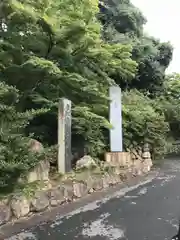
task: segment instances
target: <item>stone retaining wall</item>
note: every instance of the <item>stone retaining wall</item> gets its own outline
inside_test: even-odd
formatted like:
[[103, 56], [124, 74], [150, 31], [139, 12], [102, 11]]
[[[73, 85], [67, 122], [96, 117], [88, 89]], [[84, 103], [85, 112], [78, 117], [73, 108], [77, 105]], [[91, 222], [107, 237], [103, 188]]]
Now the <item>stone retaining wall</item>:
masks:
[[[90, 156], [85, 156], [77, 162], [77, 171], [63, 176], [60, 180], [53, 184], [52, 180], [49, 180], [49, 164], [47, 161], [41, 162], [33, 170], [29, 172], [27, 179], [28, 182], [39, 181], [43, 182], [46, 181], [46, 189], [41, 188], [35, 191], [29, 196], [21, 192], [13, 194], [6, 199], [0, 201], [0, 227], [10, 221], [15, 221], [20, 218], [29, 217], [33, 214], [43, 211], [56, 206], [69, 203], [85, 196], [91, 194], [95, 191], [99, 191], [115, 185], [123, 183], [136, 176], [144, 174], [150, 171], [152, 164], [151, 157], [146, 146], [146, 151], [138, 152], [134, 150], [124, 153], [120, 153], [124, 158], [115, 155], [111, 157], [105, 162], [101, 163], [100, 166], [95, 163]], [[81, 168], [83, 167], [87, 167], [83, 170]], [[113, 157], [118, 158], [118, 161]]]
[[20, 192], [13, 195], [8, 199], [1, 201], [0, 206], [0, 225], [3, 225], [10, 221], [14, 221], [21, 218], [26, 217], [30, 217], [31, 215], [59, 205], [66, 204], [76, 200], [94, 192], [95, 191], [99, 191], [115, 185], [123, 183], [134, 177], [136, 174], [131, 169], [109, 168], [109, 171], [102, 173], [97, 174], [87, 170], [86, 174], [81, 177], [81, 173], [75, 175], [69, 178], [69, 177], [63, 179], [54, 187], [50, 189], [44, 190], [38, 190], [30, 197], [25, 196], [24, 194]]

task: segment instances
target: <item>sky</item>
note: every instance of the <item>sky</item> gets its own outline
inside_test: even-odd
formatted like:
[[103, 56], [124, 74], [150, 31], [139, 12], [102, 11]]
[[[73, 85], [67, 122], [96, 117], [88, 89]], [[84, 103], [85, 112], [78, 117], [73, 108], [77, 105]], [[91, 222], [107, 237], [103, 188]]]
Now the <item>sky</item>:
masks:
[[167, 71], [167, 73], [176, 72], [180, 73], [180, 0], [170, 0], [172, 1], [166, 0], [131, 0], [132, 3], [141, 10], [148, 21], [146, 25], [144, 30], [150, 35], [154, 36], [162, 41], [170, 41], [174, 48], [173, 59]]

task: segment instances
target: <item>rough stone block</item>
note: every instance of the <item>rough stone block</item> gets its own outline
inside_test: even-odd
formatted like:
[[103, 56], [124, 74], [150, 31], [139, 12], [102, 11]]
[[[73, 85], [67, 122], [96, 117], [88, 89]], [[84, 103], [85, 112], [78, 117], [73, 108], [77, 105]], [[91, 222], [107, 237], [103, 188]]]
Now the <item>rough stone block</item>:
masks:
[[76, 169], [87, 168], [93, 167], [97, 166], [96, 162], [93, 160], [91, 156], [87, 155], [84, 156], [76, 162]]
[[102, 179], [103, 183], [103, 188], [108, 188], [109, 186], [109, 177], [106, 173], [106, 175], [104, 175]]
[[97, 176], [98, 177], [93, 177], [93, 185], [92, 186], [93, 190], [98, 191], [102, 189], [103, 187], [103, 181], [101, 177]]
[[21, 195], [14, 195], [12, 198], [10, 205], [12, 210], [13, 214], [16, 218], [20, 218], [26, 216], [30, 211], [30, 202], [25, 196]]
[[84, 196], [88, 193], [87, 186], [85, 183], [81, 182], [75, 182], [73, 185], [74, 192], [74, 196], [80, 198]]
[[34, 197], [32, 198], [31, 203], [32, 211], [37, 212], [39, 212], [45, 210], [49, 205], [49, 201], [48, 196], [46, 192], [42, 192], [38, 191], [40, 192], [35, 193]]
[[10, 220], [11, 214], [11, 212], [10, 207], [3, 203], [0, 203], [0, 225], [2, 225], [6, 223]]
[[42, 160], [44, 161], [40, 161], [39, 164], [29, 171], [29, 172], [26, 178], [27, 178], [28, 183], [34, 182], [37, 181], [48, 181], [49, 179], [50, 164], [48, 160]]
[[49, 197], [50, 205], [52, 206], [56, 206], [61, 204], [65, 202], [64, 192], [64, 188], [60, 186], [61, 187], [59, 187], [55, 189], [50, 190], [49, 193]]
[[94, 180], [92, 176], [90, 175], [89, 174], [86, 180], [87, 190], [90, 194], [91, 193], [94, 191], [93, 188], [93, 184]]
[[29, 146], [31, 151], [33, 152], [40, 153], [44, 151], [44, 147], [43, 147], [42, 143], [41, 143], [38, 141], [34, 139], [31, 139], [29, 142]]
[[114, 185], [120, 183], [121, 181], [120, 176], [116, 174], [115, 174], [111, 177], [113, 177], [113, 181]]
[[68, 201], [72, 201], [74, 195], [73, 182], [72, 180], [66, 180], [63, 182], [64, 192], [64, 196], [67, 202]]

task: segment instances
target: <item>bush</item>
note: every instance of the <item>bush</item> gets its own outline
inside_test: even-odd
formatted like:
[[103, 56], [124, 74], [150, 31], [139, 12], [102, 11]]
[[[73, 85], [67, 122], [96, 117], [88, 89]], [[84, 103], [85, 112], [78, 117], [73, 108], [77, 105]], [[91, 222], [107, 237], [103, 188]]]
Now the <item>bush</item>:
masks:
[[39, 156], [29, 150], [29, 142], [30, 138], [26, 137], [24, 134], [24, 130], [27, 125], [29, 120], [33, 118], [33, 116], [38, 113], [34, 111], [29, 111], [21, 113], [16, 110], [16, 103], [18, 103], [18, 97], [19, 99], [18, 91], [14, 88], [9, 86], [2, 82], [0, 82], [0, 189], [9, 187], [13, 188], [20, 174], [24, 173], [36, 164], [39, 160]]
[[148, 97], [137, 91], [133, 90], [128, 92], [124, 92], [123, 97], [123, 128], [124, 142], [125, 148], [137, 147], [139, 145], [143, 145], [144, 141], [150, 144], [152, 153], [154, 157], [162, 156], [165, 152], [167, 134], [169, 130], [168, 124], [166, 123], [164, 114], [160, 112], [155, 108], [153, 100], [149, 99]]

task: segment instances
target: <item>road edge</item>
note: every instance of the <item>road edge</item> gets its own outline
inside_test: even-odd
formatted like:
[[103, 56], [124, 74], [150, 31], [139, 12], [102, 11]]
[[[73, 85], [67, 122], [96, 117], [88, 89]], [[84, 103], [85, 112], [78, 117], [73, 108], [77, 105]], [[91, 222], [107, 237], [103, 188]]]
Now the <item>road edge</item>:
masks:
[[121, 184], [116, 185], [116, 186], [98, 191], [77, 200], [69, 204], [63, 205], [49, 209], [46, 211], [32, 216], [27, 218], [23, 218], [15, 222], [11, 222], [5, 225], [0, 228], [0, 239], [6, 239], [28, 229], [30, 229], [38, 225], [43, 225], [44, 223], [51, 222], [55, 221], [57, 217], [61, 218], [65, 217], [73, 212], [78, 214], [78, 210], [82, 210], [87, 204], [91, 204], [94, 202], [98, 202], [102, 204], [109, 200], [118, 196], [119, 198], [124, 196], [129, 192], [153, 181], [159, 174], [159, 169], [154, 169], [145, 175], [132, 178], [129, 182]]

